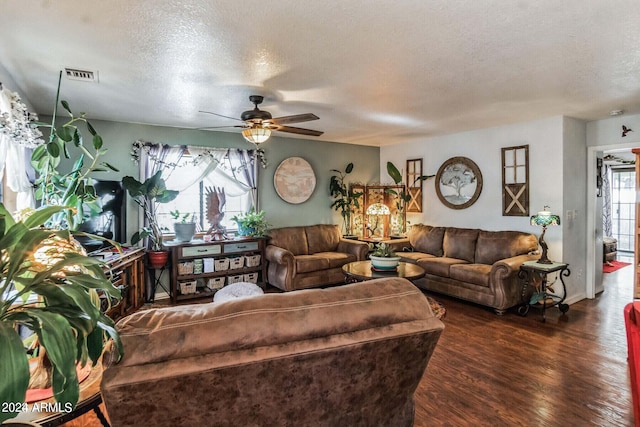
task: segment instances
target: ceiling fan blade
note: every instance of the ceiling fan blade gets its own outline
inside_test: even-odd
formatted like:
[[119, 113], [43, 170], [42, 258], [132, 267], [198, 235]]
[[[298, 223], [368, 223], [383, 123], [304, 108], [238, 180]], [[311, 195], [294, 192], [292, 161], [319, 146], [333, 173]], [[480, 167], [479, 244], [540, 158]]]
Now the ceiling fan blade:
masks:
[[226, 126], [204, 127], [196, 128], [182, 128], [179, 130], [209, 130], [213, 129], [230, 128], [245, 128], [248, 126], [238, 125], [228, 125]]
[[304, 135], [315, 136], [320, 136], [325, 132], [321, 131], [318, 131], [314, 130], [295, 127], [285, 126], [278, 126], [273, 129], [280, 132], [285, 132]]
[[297, 123], [315, 120], [320, 119], [315, 114], [311, 113], [307, 113], [303, 114], [300, 114], [280, 117], [271, 119], [270, 121], [278, 125], [293, 123]]
[[200, 113], [204, 113], [214, 115], [225, 118], [232, 119], [230, 120], [242, 121], [241, 119], [223, 115], [216, 113], [207, 111], [199, 110]]

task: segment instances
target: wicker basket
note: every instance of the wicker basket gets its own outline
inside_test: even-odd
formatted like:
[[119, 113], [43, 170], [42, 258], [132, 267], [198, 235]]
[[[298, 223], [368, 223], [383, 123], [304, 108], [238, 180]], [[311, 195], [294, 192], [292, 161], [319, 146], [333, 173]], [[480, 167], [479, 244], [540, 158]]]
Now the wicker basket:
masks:
[[219, 258], [214, 260], [214, 271], [225, 271], [229, 269], [229, 258]]
[[180, 275], [184, 275], [193, 274], [193, 262], [189, 261], [185, 262], [182, 262], [178, 263], [178, 268], [177, 268], [179, 276]]
[[259, 265], [261, 260], [261, 255], [260, 254], [257, 254], [253, 255], [249, 255], [245, 256], [245, 263], [247, 267], [255, 267]]
[[241, 257], [237, 257], [229, 258], [229, 269], [236, 269], [243, 268], [244, 266], [244, 256], [239, 256]]
[[243, 279], [244, 282], [248, 282], [251, 283], [256, 284], [258, 279], [258, 274], [257, 272], [254, 272], [250, 273], [245, 273]]
[[236, 275], [228, 276], [227, 279], [227, 285], [231, 285], [232, 284], [244, 281], [244, 275], [240, 274], [241, 275]]
[[195, 294], [197, 291], [197, 283], [194, 279], [193, 281], [189, 281], [179, 282], [180, 292], [182, 295]]
[[213, 277], [208, 279], [207, 286], [210, 290], [218, 290], [223, 288], [225, 284], [225, 279], [227, 279], [223, 276], [224, 277]]

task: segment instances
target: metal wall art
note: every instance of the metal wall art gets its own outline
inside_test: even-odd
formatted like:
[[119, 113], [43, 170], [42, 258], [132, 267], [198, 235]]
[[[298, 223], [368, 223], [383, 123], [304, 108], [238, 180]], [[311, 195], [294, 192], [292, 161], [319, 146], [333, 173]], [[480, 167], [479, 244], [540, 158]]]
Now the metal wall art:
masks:
[[464, 157], [453, 157], [444, 162], [439, 169], [436, 175], [436, 185], [435, 185], [437, 196], [444, 205], [452, 209], [464, 209], [474, 204], [480, 195], [483, 184], [482, 175], [479, 168], [471, 159]]

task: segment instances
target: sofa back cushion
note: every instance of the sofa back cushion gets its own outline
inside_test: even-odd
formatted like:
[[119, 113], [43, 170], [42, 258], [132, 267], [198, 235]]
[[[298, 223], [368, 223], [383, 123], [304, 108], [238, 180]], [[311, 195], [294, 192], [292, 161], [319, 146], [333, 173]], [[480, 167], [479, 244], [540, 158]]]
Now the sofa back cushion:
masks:
[[445, 229], [444, 227], [434, 227], [423, 224], [415, 224], [409, 229], [408, 234], [409, 241], [413, 249], [416, 251], [433, 255], [439, 257], [443, 255], [443, 241]]
[[288, 250], [294, 254], [292, 255], [308, 255], [308, 248], [307, 235], [304, 227], [300, 226], [294, 227], [286, 227], [273, 229], [269, 230], [268, 234], [270, 238], [268, 243]]
[[474, 264], [475, 261], [476, 242], [480, 229], [471, 229], [447, 227], [444, 235], [443, 244], [444, 256], [446, 257], [464, 260]]
[[537, 238], [533, 234], [516, 231], [487, 231], [481, 230], [478, 235], [475, 254], [475, 262], [490, 265], [500, 260], [528, 253], [537, 250], [538, 244]]
[[336, 251], [341, 237], [340, 227], [336, 225], [319, 224], [305, 227], [308, 246], [308, 254], [312, 254], [320, 252], [331, 252]]

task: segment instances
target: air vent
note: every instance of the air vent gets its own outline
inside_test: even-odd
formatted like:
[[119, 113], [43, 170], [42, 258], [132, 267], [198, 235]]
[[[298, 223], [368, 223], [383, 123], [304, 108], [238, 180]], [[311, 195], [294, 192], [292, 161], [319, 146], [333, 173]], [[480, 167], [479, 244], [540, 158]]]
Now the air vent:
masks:
[[97, 71], [83, 70], [71, 68], [65, 68], [65, 72], [68, 79], [81, 81], [92, 82], [97, 82], [97, 78], [98, 76]]

